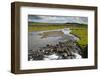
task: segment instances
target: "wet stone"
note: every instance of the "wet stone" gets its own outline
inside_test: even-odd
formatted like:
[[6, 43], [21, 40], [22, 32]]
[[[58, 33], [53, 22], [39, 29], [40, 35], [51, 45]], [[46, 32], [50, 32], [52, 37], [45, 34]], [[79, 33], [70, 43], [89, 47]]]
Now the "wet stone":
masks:
[[74, 42], [70, 41], [66, 42], [59, 42], [58, 44], [54, 45], [47, 44], [45, 47], [42, 47], [37, 50], [29, 50], [28, 57], [29, 62], [31, 60], [55, 60], [68, 59], [73, 59], [77, 58], [76, 55], [78, 55], [74, 53], [79, 53], [76, 51], [81, 51], [81, 50], [77, 45], [76, 46]]

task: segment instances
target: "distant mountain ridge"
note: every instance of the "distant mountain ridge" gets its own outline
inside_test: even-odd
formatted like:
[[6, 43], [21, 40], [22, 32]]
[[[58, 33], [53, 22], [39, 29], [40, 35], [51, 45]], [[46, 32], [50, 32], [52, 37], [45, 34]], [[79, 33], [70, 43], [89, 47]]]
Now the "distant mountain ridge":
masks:
[[37, 22], [28, 22], [28, 25], [86, 25], [88, 24], [78, 23], [49, 23]]

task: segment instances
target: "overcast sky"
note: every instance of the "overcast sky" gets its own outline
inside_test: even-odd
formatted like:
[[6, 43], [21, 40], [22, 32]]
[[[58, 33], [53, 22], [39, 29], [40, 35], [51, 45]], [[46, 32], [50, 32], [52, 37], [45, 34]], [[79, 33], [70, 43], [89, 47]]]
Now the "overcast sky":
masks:
[[85, 17], [71, 16], [50, 16], [36, 15], [29, 15], [28, 17], [28, 21], [31, 22], [37, 22], [50, 23], [79, 23], [88, 24], [88, 19], [89, 18]]

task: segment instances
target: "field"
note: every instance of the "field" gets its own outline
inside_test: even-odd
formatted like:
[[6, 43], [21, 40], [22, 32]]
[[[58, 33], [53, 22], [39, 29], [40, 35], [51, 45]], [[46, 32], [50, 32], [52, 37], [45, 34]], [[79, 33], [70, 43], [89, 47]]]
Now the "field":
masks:
[[80, 40], [76, 42], [81, 46], [79, 47], [85, 47], [88, 43], [88, 35], [87, 31], [88, 33], [87, 26], [88, 25], [80, 24], [73, 23], [65, 24], [51, 24], [43, 23], [45, 24], [39, 23], [29, 23], [28, 28], [28, 32], [37, 31], [51, 30], [61, 29], [66, 28], [70, 28], [72, 30], [71, 33], [72, 34], [78, 37]]

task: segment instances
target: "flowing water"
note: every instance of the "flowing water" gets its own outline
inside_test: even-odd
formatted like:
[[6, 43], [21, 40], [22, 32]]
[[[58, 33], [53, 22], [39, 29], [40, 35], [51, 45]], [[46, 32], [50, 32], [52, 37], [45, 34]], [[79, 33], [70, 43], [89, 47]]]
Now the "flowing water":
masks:
[[[64, 29], [53, 30], [43, 31], [37, 31], [29, 32], [28, 35], [28, 48], [29, 56], [29, 60], [34, 60], [33, 56], [31, 53], [39, 49], [39, 48], [43, 48], [42, 49], [48, 45], [52, 45], [53, 47], [59, 43], [60, 42], [65, 42], [65, 41], [70, 43], [66, 43], [68, 44], [66, 45], [70, 44], [71, 46], [72, 47], [67, 46], [69, 50], [71, 49], [70, 53], [74, 55], [74, 57], [73, 58], [69, 56], [70, 57], [67, 56], [66, 60], [67, 59], [74, 59], [72, 58], [76, 59], [80, 59], [81, 58], [81, 54], [80, 56], [79, 53], [81, 50], [75, 43], [73, 45], [73, 41], [74, 42], [79, 40], [79, 38], [69, 33], [72, 31], [68, 28], [64, 28]], [[42, 59], [40, 57], [40, 60], [58, 60], [56, 59], [60, 60], [58, 59], [63, 59], [62, 56], [55, 53], [51, 53], [53, 54], [45, 55], [44, 55]], [[39, 60], [37, 59], [36, 59], [35, 60]], [[71, 42], [69, 42], [70, 40]], [[67, 55], [69, 54], [65, 54]], [[72, 45], [71, 43], [72, 42]]]

